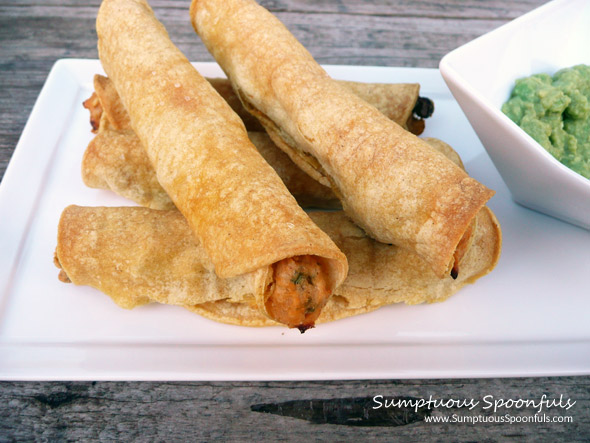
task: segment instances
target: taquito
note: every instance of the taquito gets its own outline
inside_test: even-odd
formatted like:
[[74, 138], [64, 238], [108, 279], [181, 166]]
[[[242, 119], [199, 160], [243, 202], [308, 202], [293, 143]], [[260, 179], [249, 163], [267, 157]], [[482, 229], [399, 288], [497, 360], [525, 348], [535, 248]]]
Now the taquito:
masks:
[[[303, 331], [312, 326], [334, 290], [345, 278], [347, 271], [346, 257], [323, 231], [317, 227], [299, 206], [276, 173], [264, 160], [250, 141], [242, 121], [216, 91], [195, 69], [170, 40], [166, 31], [145, 0], [103, 0], [98, 13], [97, 26], [99, 57], [105, 71], [112, 81], [129, 116], [131, 126], [141, 142], [156, 172], [158, 181], [185, 218], [206, 254], [208, 265], [219, 278], [226, 279], [254, 273], [257, 309], [274, 320]], [[292, 282], [301, 275], [305, 276], [296, 284]]]
[[[84, 106], [89, 110], [92, 129], [97, 135], [87, 147], [82, 164], [82, 178], [87, 186], [100, 189], [109, 189], [144, 206], [156, 209], [172, 209], [174, 205], [158, 182], [148, 157], [142, 150], [141, 144], [131, 129], [128, 115], [111, 81], [106, 77], [96, 74], [94, 78], [94, 94], [84, 102]], [[328, 209], [340, 208], [340, 202], [330, 189], [316, 181], [293, 164], [289, 157], [274, 145], [267, 135], [257, 132], [249, 132], [250, 139], [264, 158], [275, 170], [301, 206]], [[343, 82], [358, 95], [377, 104], [379, 109], [390, 118], [405, 121], [411, 118], [411, 104], [416, 102], [419, 84], [370, 84], [351, 82]], [[256, 128], [250, 121], [255, 118], [245, 111], [227, 79], [207, 79], [212, 85], [244, 121], [246, 128]]]
[[375, 108], [329, 77], [308, 52], [282, 24], [276, 17], [252, 0], [192, 0], [190, 14], [194, 28], [226, 74], [245, 107], [258, 118], [275, 143], [288, 154], [295, 163], [323, 184], [330, 187], [341, 200], [344, 211], [373, 238], [385, 243], [391, 243], [415, 252], [425, 259], [439, 276], [446, 276], [453, 268], [455, 252], [463, 236], [470, 237], [476, 215], [493, 193], [420, 139], [387, 118]]
[[[157, 180], [151, 164], [138, 139], [130, 128], [129, 118], [112, 83], [105, 77], [97, 75], [94, 80], [96, 93], [83, 103], [90, 112], [92, 126], [98, 134], [90, 143], [85, 153], [82, 164], [82, 176], [87, 186], [105, 189], [110, 189], [144, 206], [160, 209], [170, 209], [175, 207]], [[286, 154], [279, 150], [270, 140], [266, 134], [253, 132], [248, 135], [263, 157], [277, 172], [301, 206], [329, 209], [340, 207], [339, 202], [329, 188], [322, 185], [297, 168]], [[468, 231], [469, 235], [464, 235], [455, 251], [453, 268], [451, 274], [456, 277], [460, 268], [461, 260], [471, 243], [476, 221], [472, 221]], [[448, 144], [433, 138], [425, 138], [427, 142], [464, 170], [462, 162], [456, 152]]]
[[[90, 142], [83, 156], [81, 171], [84, 183], [91, 188], [110, 190], [143, 206], [163, 210], [175, 208], [174, 204], [160, 184], [149, 159], [138, 138], [132, 130], [117, 130], [100, 126], [97, 134]], [[266, 133], [258, 132], [248, 132], [249, 138], [263, 157], [276, 172], [300, 205], [305, 208], [339, 209], [341, 204], [330, 188], [322, 185], [305, 173], [291, 161], [289, 157], [274, 144]], [[461, 165], [461, 160], [453, 149], [442, 141], [432, 138], [426, 138], [427, 142]]]
[[[82, 164], [82, 176], [85, 183], [90, 187], [112, 191], [139, 204], [150, 208], [166, 210], [175, 208], [174, 204], [159, 183], [155, 172], [139, 140], [131, 130], [118, 131], [101, 126], [98, 133], [88, 146], [84, 154]], [[276, 171], [302, 207], [321, 209], [339, 209], [339, 201], [331, 191], [304, 173], [290, 160], [288, 156], [278, 149], [265, 133], [251, 132], [249, 136], [254, 144], [265, 159]], [[457, 153], [446, 142], [433, 138], [424, 138], [428, 143], [463, 169], [463, 164]], [[459, 272], [461, 260], [474, 239], [470, 236], [464, 238], [456, 249], [452, 275], [456, 276]], [[470, 229], [475, 229], [475, 220]]]
[[[95, 87], [98, 92], [84, 102], [84, 106], [90, 111], [90, 119], [93, 130], [97, 134], [90, 142], [83, 156], [81, 171], [84, 183], [89, 187], [110, 190], [143, 206], [158, 209], [171, 209], [176, 207], [159, 183], [154, 169], [139, 139], [130, 127], [128, 115], [122, 106], [111, 82], [103, 82], [108, 78], [95, 75]], [[293, 163], [287, 155], [275, 146], [265, 132], [249, 132], [248, 136], [261, 155], [279, 175], [287, 188], [293, 195], [301, 206], [329, 209], [340, 208], [340, 203], [331, 190], [310, 177]]]
[[[187, 222], [178, 211], [159, 211], [141, 207], [93, 208], [70, 206], [63, 211], [58, 228], [58, 242], [55, 257], [62, 281], [91, 286], [107, 294], [121, 307], [130, 308], [152, 302], [183, 306], [195, 312], [218, 321], [246, 326], [264, 326], [278, 324], [261, 313], [256, 304], [258, 286], [252, 273], [222, 280], [208, 269], [206, 251], [192, 234]], [[309, 215], [335, 242], [346, 254], [351, 269], [344, 283], [337, 288], [318, 318], [319, 323], [371, 311], [387, 304], [404, 302], [410, 304], [444, 301], [467, 283], [472, 283], [492, 270], [497, 262], [501, 246], [501, 231], [492, 212], [485, 208], [478, 213], [474, 241], [463, 262], [463, 272], [456, 280], [448, 276], [440, 279], [422, 259], [413, 253], [398, 247], [377, 242], [367, 236], [341, 212], [313, 212]]]
[[[424, 129], [424, 119], [430, 117], [434, 110], [434, 103], [430, 99], [419, 96], [420, 88], [419, 83], [367, 83], [348, 81], [337, 81], [356, 95], [374, 106], [387, 117], [416, 134], [421, 134]], [[109, 106], [106, 110], [113, 119], [112, 123], [116, 129], [126, 129], [129, 125], [129, 120], [125, 110], [111, 81], [107, 77], [97, 74], [94, 78], [95, 95], [87, 101], [90, 106], [92, 102], [101, 101], [103, 106]], [[263, 131], [262, 127], [258, 120], [243, 107], [241, 101], [235, 93], [229, 80], [224, 78], [206, 78], [211, 84], [243, 121], [248, 131]], [[100, 119], [100, 110], [96, 110], [97, 116], [91, 120], [97, 123]]]

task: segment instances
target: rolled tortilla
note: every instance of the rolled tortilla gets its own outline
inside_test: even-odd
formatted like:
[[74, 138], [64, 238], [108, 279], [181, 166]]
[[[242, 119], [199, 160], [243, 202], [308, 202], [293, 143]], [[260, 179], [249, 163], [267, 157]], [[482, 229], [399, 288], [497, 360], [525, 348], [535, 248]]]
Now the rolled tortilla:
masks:
[[[98, 134], [91, 140], [83, 156], [81, 172], [84, 183], [91, 188], [110, 190], [143, 206], [158, 209], [171, 209], [176, 207], [160, 184], [146, 152], [138, 138], [132, 130], [116, 130], [102, 126], [98, 130]], [[331, 190], [310, 177], [294, 164], [287, 155], [277, 148], [265, 132], [249, 132], [248, 136], [258, 151], [277, 173], [301, 206], [328, 209], [340, 208], [340, 203]]]
[[156, 173], [140, 141], [132, 130], [115, 130], [101, 126], [97, 134], [90, 142], [84, 153], [81, 166], [82, 178], [85, 184], [90, 188], [110, 190], [143, 206], [163, 210], [176, 208], [172, 201], [157, 179]]
[[414, 134], [419, 135], [424, 131], [425, 125], [424, 119], [430, 117], [434, 110], [434, 103], [430, 99], [419, 96], [420, 86], [418, 83], [403, 83], [397, 84], [375, 83], [369, 83], [335, 80], [340, 84], [362, 99], [376, 108], [384, 115], [388, 118]]
[[[158, 182], [148, 157], [130, 126], [129, 117], [112, 82], [102, 75], [94, 75], [95, 92], [84, 102], [84, 106], [89, 110], [91, 125], [97, 135], [89, 144], [85, 152], [82, 164], [82, 178], [88, 187], [111, 190], [144, 206], [156, 209], [171, 209], [176, 207]], [[287, 155], [277, 148], [265, 133], [249, 132], [249, 137], [260, 153], [279, 175], [289, 190], [301, 206], [328, 209], [340, 208], [340, 202], [330, 189], [313, 179], [294, 164]], [[362, 97], [373, 100], [393, 119], [397, 114], [401, 118], [409, 118], [411, 107], [402, 104], [416, 101], [419, 85], [407, 84], [391, 85], [342, 82], [349, 85]], [[237, 97], [231, 90], [231, 84], [225, 79], [207, 79], [234, 110], [238, 109], [253, 119], [243, 108]], [[460, 161], [454, 150], [442, 142], [432, 139], [434, 143], [439, 143], [437, 149], [444, 149], [446, 154], [455, 155], [455, 160]], [[402, 93], [413, 89], [415, 93]], [[400, 92], [396, 97], [395, 91]]]
[[[91, 286], [107, 294], [121, 307], [130, 308], [152, 302], [178, 305], [218, 321], [246, 326], [265, 326], [278, 324], [259, 312], [256, 301], [264, 289], [254, 272], [222, 280], [208, 269], [206, 252], [193, 235], [186, 221], [178, 211], [158, 211], [140, 207], [94, 208], [71, 206], [64, 210], [58, 228], [58, 242], [55, 258], [62, 281]], [[492, 212], [484, 207], [477, 216], [478, 221], [473, 243], [464, 260], [463, 272], [456, 280], [448, 276], [440, 279], [421, 258], [407, 250], [377, 242], [369, 238], [341, 212], [311, 212], [311, 217], [336, 243], [347, 254], [350, 270], [347, 279], [338, 287], [318, 318], [318, 322], [330, 321], [370, 311], [389, 304], [402, 302], [412, 304], [443, 301], [463, 287], [490, 272], [497, 263], [501, 246], [501, 231]]]
[[[176, 207], [160, 185], [148, 157], [139, 140], [131, 130], [113, 130], [108, 125], [100, 124], [97, 135], [89, 144], [84, 154], [82, 165], [82, 178], [89, 187], [111, 190], [144, 206], [156, 209], [172, 209]], [[250, 132], [249, 137], [265, 159], [275, 170], [301, 206], [322, 209], [337, 209], [340, 203], [331, 190], [314, 180], [298, 168], [287, 155], [278, 149], [265, 133]], [[469, 229], [469, 234], [464, 236], [455, 251], [453, 269], [450, 275], [457, 277], [461, 266], [461, 261], [473, 241], [472, 233], [475, 228], [475, 219]], [[463, 164], [457, 153], [446, 142], [433, 138], [425, 138], [424, 140], [464, 170]]]
[[[356, 95], [374, 106], [387, 117], [416, 134], [422, 133], [424, 129], [424, 119], [432, 116], [434, 105], [430, 99], [419, 96], [420, 87], [419, 83], [396, 83], [392, 84], [378, 83], [367, 83], [347, 81], [337, 81]], [[127, 129], [131, 126], [126, 112], [118, 97], [117, 91], [108, 77], [97, 74], [94, 78], [94, 85], [96, 97], [92, 97], [88, 102], [90, 104], [92, 100], [99, 100], [108, 116], [110, 122], [115, 129]], [[243, 121], [248, 131], [264, 131], [258, 120], [244, 108], [239, 98], [234, 92], [231, 84], [227, 78], [206, 78], [217, 91]], [[90, 120], [98, 123], [100, 116]]]
[[[257, 294], [256, 305], [260, 312], [286, 325], [304, 330], [312, 326], [333, 291], [345, 278], [347, 271], [346, 257], [297, 204], [276, 173], [264, 160], [249, 140], [243, 123], [229, 106], [171, 42], [162, 24], [158, 22], [148, 4], [142, 0], [103, 0], [98, 14], [97, 25], [99, 56], [104, 69], [112, 81], [130, 118], [130, 122], [155, 169], [158, 181], [183, 215], [209, 258], [209, 269], [214, 269], [218, 277], [226, 279], [254, 273], [256, 285], [265, 289]], [[306, 274], [306, 281], [295, 290], [282, 283], [300, 274]]]
[[[158, 181], [156, 174], [140, 141], [132, 130], [116, 130], [100, 126], [97, 134], [90, 142], [84, 154], [82, 162], [82, 177], [85, 184], [92, 188], [110, 190], [145, 207], [164, 210], [175, 208], [174, 204]], [[248, 132], [249, 138], [267, 162], [278, 174], [288, 189], [303, 208], [336, 209], [340, 208], [340, 203], [331, 190], [310, 177], [295, 165], [285, 153], [276, 147], [265, 132]], [[427, 138], [427, 142], [461, 166], [461, 160], [455, 152], [448, 144], [433, 138]]]
[[[106, 113], [106, 123], [111, 127], [118, 130], [131, 129], [131, 124], [126, 110], [120, 99], [117, 91], [111, 80], [107, 77], [96, 74], [93, 82], [95, 91], [92, 96], [84, 102], [84, 106], [90, 110], [91, 114], [91, 121], [94, 132], [97, 132], [100, 119], [102, 112]], [[219, 78], [208, 78], [207, 80], [224, 100], [229, 104], [232, 109], [242, 120], [247, 129], [251, 131], [262, 131], [263, 129], [258, 120], [246, 111], [238, 98], [233, 91], [231, 84], [227, 79]], [[403, 96], [400, 100], [410, 100], [410, 97]], [[98, 110], [94, 109], [97, 103], [101, 105]], [[405, 111], [400, 106], [400, 112]]]
[[[130, 128], [129, 118], [112, 83], [105, 77], [96, 75], [95, 80], [95, 94], [83, 103], [90, 111], [92, 127], [99, 133], [90, 143], [85, 153], [82, 164], [82, 177], [88, 186], [103, 189], [109, 189], [142, 205], [157, 209], [169, 209], [176, 208], [159, 183], [149, 160], [140, 142]], [[329, 188], [322, 185], [303, 172], [291, 161], [287, 155], [278, 149], [265, 133], [250, 132], [249, 136], [261, 154], [279, 175], [301, 206], [328, 209], [340, 208], [339, 202]], [[455, 250], [451, 275], [456, 277], [459, 272], [462, 258], [470, 246], [475, 225], [475, 219]], [[464, 166], [458, 154], [447, 144], [435, 138], [424, 138], [429, 144], [464, 170]]]
[[447, 275], [453, 267], [455, 251], [465, 234], [469, 237], [475, 216], [493, 193], [424, 142], [387, 118], [376, 109], [330, 78], [305, 49], [275, 17], [252, 0], [192, 0], [190, 13], [194, 28], [229, 78], [245, 107], [259, 119], [275, 143], [288, 154], [295, 163], [323, 184], [330, 187], [341, 200], [345, 212], [372, 237], [384, 243], [391, 243], [415, 252], [424, 258], [439, 276]]

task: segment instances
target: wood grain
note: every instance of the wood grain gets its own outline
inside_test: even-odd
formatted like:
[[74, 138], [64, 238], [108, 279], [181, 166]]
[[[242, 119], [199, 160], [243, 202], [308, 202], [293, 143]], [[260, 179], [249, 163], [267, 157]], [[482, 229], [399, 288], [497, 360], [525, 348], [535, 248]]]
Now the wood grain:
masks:
[[[353, 381], [242, 383], [4, 382], [0, 383], [0, 441], [70, 441], [87, 440], [154, 441], [269, 440], [298, 441], [311, 439], [337, 441], [358, 439], [376, 441], [408, 440], [413, 441], [500, 441], [522, 439], [532, 441], [587, 441], [590, 434], [590, 377], [557, 377], [552, 378]], [[446, 0], [442, 1], [382, 0], [367, 1], [353, 0], [263, 0], [262, 4], [276, 13], [321, 63], [365, 65], [436, 67], [444, 54], [466, 42], [542, 4], [546, 0]], [[49, 0], [4, 0], [0, 5], [0, 179], [4, 172], [35, 101], [53, 63], [59, 58], [97, 58], [94, 23], [99, 1]], [[577, 402], [569, 411], [574, 423], [485, 424], [473, 425], [468, 423], [434, 424], [394, 411], [392, 422], [379, 426], [355, 426], [329, 423], [337, 409], [340, 418], [352, 417], [356, 412], [345, 408], [359, 398], [369, 399], [380, 394], [387, 397], [402, 396], [421, 398], [481, 398], [486, 395], [502, 398], [540, 399], [544, 394], [551, 398], [567, 397]], [[168, 28], [172, 39], [192, 61], [213, 60], [192, 30], [187, 15], [188, 0], [153, 0], [152, 4], [158, 16]], [[460, 415], [488, 414], [481, 409], [452, 411]], [[410, 424], [393, 426], [402, 417]], [[449, 411], [438, 409], [431, 415], [443, 415]], [[513, 413], [531, 416], [531, 409]], [[564, 411], [554, 411], [548, 415], [567, 415]], [[317, 409], [312, 415], [310, 405]]]
[[[305, 441], [309, 440], [350, 441], [356, 439], [367, 441], [510, 441], [523, 439], [533, 441], [588, 441], [590, 394], [590, 383], [587, 378], [557, 377], [553, 378], [422, 380], [294, 382], [156, 383], [141, 382], [129, 383], [116, 382], [8, 383], [0, 384], [0, 418], [0, 435], [16, 440], [67, 441], [89, 440], [146, 441], [244, 441], [250, 439], [257, 441]], [[469, 423], [427, 423], [421, 419], [404, 425], [400, 414], [396, 423], [373, 426], [322, 424], [322, 417], [333, 416], [334, 405], [339, 404], [341, 416], [351, 415], [344, 407], [353, 402], [347, 399], [363, 397], [370, 401], [376, 395], [387, 397], [401, 396], [426, 399], [473, 399], [481, 401], [475, 409], [435, 408], [430, 415], [466, 417], [483, 416], [498, 419], [508, 413], [515, 417], [532, 417], [536, 408], [500, 409], [494, 414], [484, 408], [483, 396], [492, 395], [494, 400], [522, 398], [540, 400], [544, 394], [551, 399], [567, 398], [577, 402], [568, 411], [551, 409], [546, 412], [549, 418], [571, 416], [573, 423], [515, 423], [511, 424], [487, 423], [476, 425]], [[294, 416], [257, 412], [256, 404], [281, 404], [285, 412], [295, 412]], [[299, 409], [290, 409], [284, 401], [300, 401]], [[316, 407], [315, 422], [308, 419], [311, 404]]]

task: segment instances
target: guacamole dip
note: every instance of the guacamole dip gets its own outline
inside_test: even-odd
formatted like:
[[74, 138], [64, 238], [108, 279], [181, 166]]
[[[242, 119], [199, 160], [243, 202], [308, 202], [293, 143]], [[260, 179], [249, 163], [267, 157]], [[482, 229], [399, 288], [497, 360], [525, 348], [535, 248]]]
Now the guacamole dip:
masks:
[[560, 70], [552, 77], [547, 74], [539, 74], [517, 80], [510, 98], [502, 107], [502, 111], [538, 142], [559, 161], [590, 180], [590, 66], [578, 65], [573, 67]]

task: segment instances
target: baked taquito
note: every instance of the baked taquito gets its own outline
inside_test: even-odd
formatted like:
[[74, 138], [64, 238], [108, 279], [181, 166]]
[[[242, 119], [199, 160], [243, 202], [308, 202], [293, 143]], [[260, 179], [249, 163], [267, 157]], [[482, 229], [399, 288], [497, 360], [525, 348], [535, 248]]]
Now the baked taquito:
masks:
[[344, 211], [375, 240], [399, 246], [415, 252], [426, 260], [439, 277], [448, 275], [454, 267], [457, 249], [471, 242], [476, 216], [493, 193], [423, 141], [386, 117], [375, 108], [329, 77], [308, 52], [276, 17], [252, 0], [193, 0], [190, 9], [191, 20], [196, 31], [228, 77], [245, 107], [258, 118], [275, 143], [288, 154], [295, 163], [321, 183], [331, 187], [342, 203]]
[[[148, 157], [130, 126], [129, 117], [111, 81], [102, 75], [94, 75], [94, 91], [91, 97], [84, 102], [84, 106], [89, 110], [92, 129], [97, 135], [89, 144], [84, 156], [82, 166], [82, 178], [88, 187], [111, 190], [144, 206], [156, 209], [171, 209], [175, 206], [158, 182]], [[244, 121], [251, 140], [263, 157], [275, 170], [301, 206], [327, 209], [340, 207], [340, 203], [330, 188], [319, 183], [293, 164], [289, 157], [274, 145], [266, 133], [260, 132], [253, 132], [257, 127], [250, 121], [255, 118], [245, 111], [231, 87], [227, 79], [207, 79], [213, 86]], [[411, 119], [417, 125], [418, 120], [411, 117], [412, 105], [417, 102], [419, 84], [368, 84], [352, 82], [344, 82], [360, 96], [377, 105], [388, 117], [402, 122]]]
[[[368, 83], [348, 81], [337, 81], [356, 95], [374, 106], [388, 118], [416, 134], [421, 134], [424, 129], [424, 119], [430, 117], [434, 111], [434, 103], [430, 99], [419, 96], [420, 88], [419, 83]], [[123, 106], [120, 102], [115, 88], [108, 77], [97, 74], [94, 78], [94, 94], [87, 102], [90, 110], [93, 105], [101, 102], [109, 104], [111, 110], [110, 114], [114, 119], [115, 129], [123, 129], [130, 124]], [[243, 107], [240, 100], [233, 90], [232, 86], [228, 79], [222, 78], [206, 78], [211, 84], [243, 121], [248, 131], [264, 131], [258, 120]], [[92, 119], [97, 125], [100, 118], [100, 109], [95, 109], [96, 117]], [[99, 127], [95, 126], [95, 130]]]
[[[156, 173], [140, 141], [132, 130], [114, 130], [108, 127], [100, 126], [96, 135], [90, 142], [84, 153], [81, 170], [84, 183], [91, 188], [110, 190], [143, 206], [162, 210], [175, 208], [174, 204], [157, 179]], [[330, 209], [340, 209], [340, 203], [330, 188], [322, 185], [305, 173], [291, 161], [289, 157], [272, 142], [266, 133], [258, 132], [248, 132], [250, 139], [263, 157], [276, 172], [300, 205], [305, 208]], [[455, 151], [442, 141], [432, 138], [425, 138], [429, 143], [459, 164], [460, 160]]]
[[[347, 275], [347, 259], [333, 242], [309, 217], [299, 206], [276, 173], [261, 156], [250, 141], [242, 121], [210, 84], [195, 69], [170, 40], [166, 31], [145, 0], [104, 0], [99, 10], [97, 24], [99, 58], [105, 71], [111, 80], [129, 117], [131, 126], [145, 149], [159, 182], [184, 217], [203, 250], [207, 265], [221, 279], [231, 279], [250, 274], [255, 286], [254, 297], [257, 309], [274, 320], [303, 331], [312, 326], [335, 289]], [[174, 248], [165, 242], [161, 247]]]
[[[55, 257], [62, 281], [91, 286], [107, 294], [121, 307], [130, 308], [152, 302], [183, 306], [192, 311], [218, 321], [245, 326], [265, 326], [278, 324], [261, 313], [256, 302], [256, 283], [251, 273], [222, 280], [207, 268], [207, 252], [193, 235], [184, 217], [177, 210], [161, 211], [138, 207], [106, 207], [90, 208], [71, 206], [63, 211], [58, 229], [58, 242]], [[484, 207], [477, 215], [477, 224], [472, 243], [463, 261], [462, 271], [458, 278], [438, 277], [426, 262], [410, 251], [371, 240], [342, 212], [311, 212], [310, 216], [346, 254], [350, 268], [348, 277], [335, 291], [317, 319], [320, 323], [371, 311], [386, 305], [401, 302], [411, 304], [443, 301], [463, 287], [491, 271], [497, 262], [501, 246], [501, 234], [498, 223], [491, 211]], [[298, 274], [293, 285], [308, 285], [308, 275]]]
[[[89, 111], [91, 125], [96, 135], [90, 142], [84, 154], [81, 171], [83, 180], [86, 185], [93, 188], [110, 190], [143, 206], [158, 209], [171, 209], [176, 207], [159, 183], [154, 169], [139, 139], [131, 128], [128, 115], [124, 108], [112, 83], [104, 76], [96, 75], [94, 79], [95, 93], [83, 103]], [[249, 132], [248, 136], [259, 152], [278, 174], [301, 206], [333, 209], [341, 207], [339, 201], [330, 189], [310, 177], [293, 163], [287, 155], [275, 146], [265, 132]], [[231, 97], [231, 94], [224, 94], [224, 98]]]

